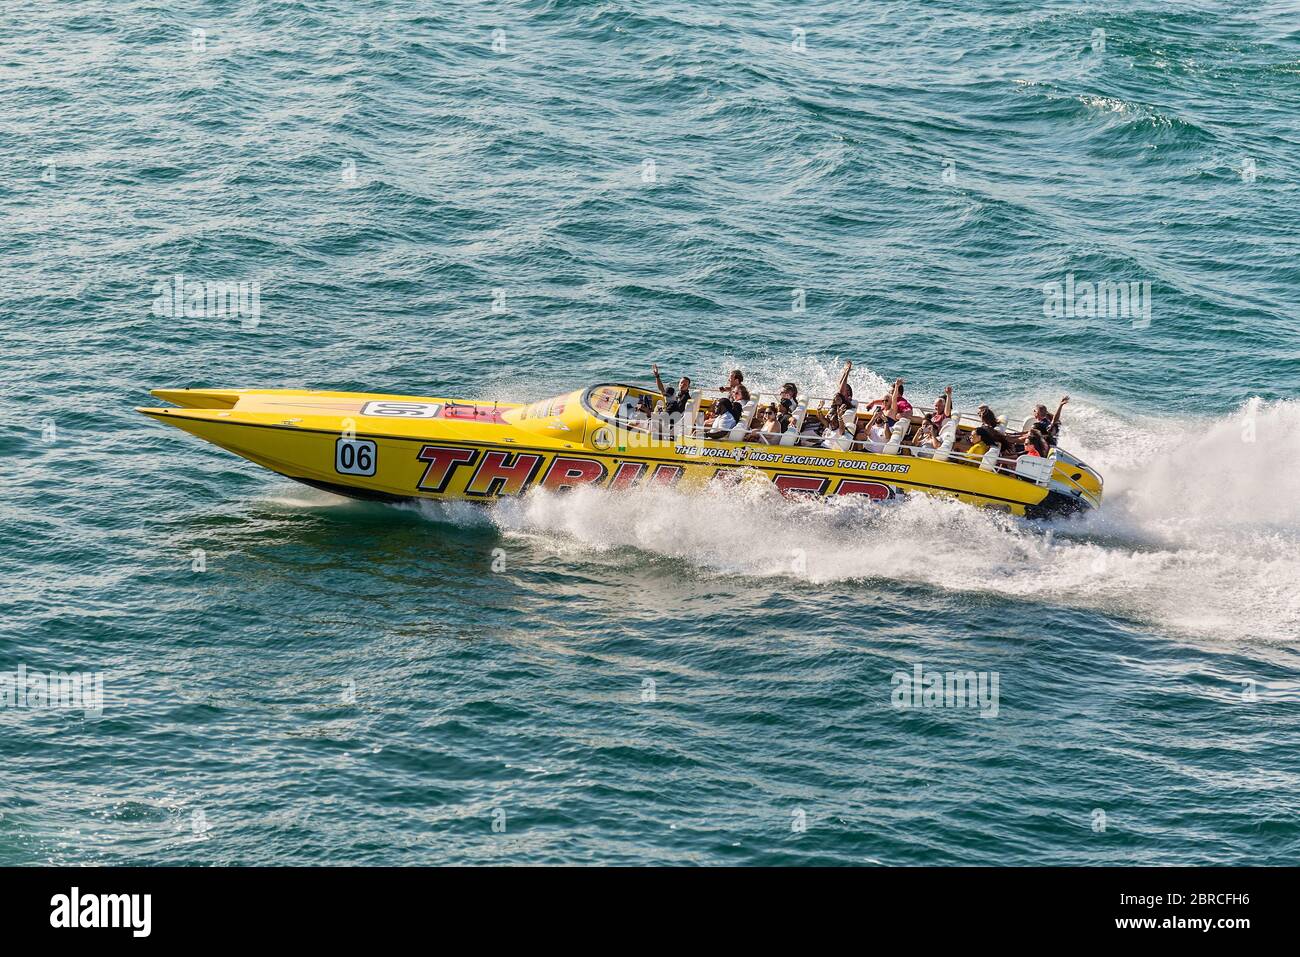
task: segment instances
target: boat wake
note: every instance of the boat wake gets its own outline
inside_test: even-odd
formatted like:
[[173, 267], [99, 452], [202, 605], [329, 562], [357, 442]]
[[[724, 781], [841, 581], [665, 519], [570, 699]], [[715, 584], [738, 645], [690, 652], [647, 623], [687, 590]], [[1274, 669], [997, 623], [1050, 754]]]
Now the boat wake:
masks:
[[[993, 593], [1120, 616], [1178, 634], [1292, 644], [1300, 631], [1300, 498], [1286, 494], [1284, 477], [1300, 474], [1300, 403], [1250, 401], [1231, 415], [1209, 420], [1123, 417], [1076, 398], [1062, 442], [1106, 476], [1106, 498], [1100, 511], [1078, 518], [1038, 523], [922, 495], [881, 506], [855, 497], [850, 500], [783, 500], [765, 480], [691, 493], [655, 488], [614, 494], [582, 488], [561, 496], [536, 490], [520, 500], [502, 501], [488, 514], [504, 536], [528, 539], [559, 557], [591, 561], [614, 549], [632, 548], [685, 562], [699, 570], [743, 576], [791, 576], [814, 583], [877, 579], [932, 587], [951, 593]], [[430, 504], [424, 514], [442, 521], [483, 521]]]

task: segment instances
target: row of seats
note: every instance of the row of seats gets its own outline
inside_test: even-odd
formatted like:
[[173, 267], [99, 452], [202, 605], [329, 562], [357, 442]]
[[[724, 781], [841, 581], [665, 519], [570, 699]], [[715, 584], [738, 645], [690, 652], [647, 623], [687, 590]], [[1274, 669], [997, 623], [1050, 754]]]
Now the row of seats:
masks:
[[[962, 453], [953, 453], [959, 429], [958, 416], [950, 417], [940, 429], [938, 447], [933, 449], [904, 445], [909, 433], [923, 422], [923, 417], [917, 414], [898, 419], [879, 448], [872, 448], [873, 443], [857, 440], [848, 432], [825, 441], [821, 435], [803, 432], [810, 402], [805, 398], [798, 401], [791, 415], [789, 426], [772, 445], [793, 446], [801, 443], [808, 446], [843, 450], [858, 449], [889, 455], [909, 454], [927, 457], [939, 461], [967, 462]], [[703, 436], [704, 430], [702, 411], [705, 398], [697, 394], [692, 396], [685, 413], [676, 422], [659, 407], [652, 413], [646, 425], [651, 434], [680, 441]], [[1018, 476], [1043, 485], [1050, 476], [1055, 464], [1053, 459], [1022, 455], [1017, 458], [1013, 471]], [[751, 423], [757, 410], [762, 403], [756, 394], [744, 403], [740, 420], [720, 441], [743, 442], [751, 429]], [[977, 467], [985, 471], [998, 470], [1001, 451], [996, 445], [982, 455]]]

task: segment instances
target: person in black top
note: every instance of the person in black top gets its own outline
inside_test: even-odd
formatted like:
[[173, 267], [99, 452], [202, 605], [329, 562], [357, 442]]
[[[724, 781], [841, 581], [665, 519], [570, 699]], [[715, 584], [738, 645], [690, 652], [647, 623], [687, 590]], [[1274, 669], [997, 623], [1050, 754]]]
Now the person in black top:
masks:
[[1034, 414], [1035, 421], [1031, 429], [1036, 428], [1043, 433], [1049, 445], [1055, 446], [1059, 432], [1061, 415], [1064, 407], [1069, 401], [1069, 395], [1062, 397], [1054, 414], [1049, 415], [1046, 405], [1040, 404], [1035, 407]]
[[671, 415], [684, 413], [691, 398], [690, 391], [691, 381], [689, 377], [682, 376], [676, 390], [670, 387], [666, 388], [660, 375], [657, 364], [652, 364], [652, 371], [659, 391], [664, 396], [665, 412]]
[[793, 417], [794, 409], [792, 398], [785, 397], [783, 389], [782, 397], [779, 404], [777, 414], [781, 432], [783, 433], [788, 430]]

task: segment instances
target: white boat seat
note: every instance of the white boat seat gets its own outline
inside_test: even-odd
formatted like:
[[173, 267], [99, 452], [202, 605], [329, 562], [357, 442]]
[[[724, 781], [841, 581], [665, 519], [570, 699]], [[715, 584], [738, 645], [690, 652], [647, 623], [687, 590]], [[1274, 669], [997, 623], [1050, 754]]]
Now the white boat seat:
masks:
[[699, 418], [702, 401], [702, 396], [692, 395], [682, 416], [678, 423], [678, 439], [691, 438], [695, 433], [695, 428]]
[[660, 402], [652, 416], [651, 426], [653, 435], [659, 439], [667, 439], [673, 437], [675, 423], [672, 415], [666, 411], [664, 403]]
[[979, 465], [980, 469], [986, 471], [995, 471], [998, 460], [1001, 454], [1001, 450], [999, 446], [993, 445], [984, 453]]
[[834, 443], [839, 449], [847, 451], [852, 449], [854, 439], [857, 429], [856, 416], [850, 418], [842, 435]]
[[758, 401], [756, 397], [752, 397], [744, 404], [739, 422], [728, 434], [727, 441], [742, 441], [758, 406]]
[[847, 409], [844, 415], [845, 431], [839, 438], [834, 441], [834, 445], [841, 450], [849, 451], [853, 449], [856, 435], [858, 430], [859, 421], [857, 413]]
[[947, 461], [952, 451], [958, 430], [958, 424], [955, 418], [949, 417], [945, 422], [940, 431], [940, 446], [935, 451], [933, 457], [935, 461], [943, 462]]
[[1053, 474], [1055, 463], [1053, 459], [1025, 454], [1018, 457], [1016, 461], [1015, 472], [1018, 476], [1031, 480], [1040, 485], [1047, 485]]
[[882, 454], [893, 455], [898, 454], [903, 441], [912, 424], [910, 417], [901, 417], [894, 425], [890, 433], [890, 437], [882, 450]]
[[798, 439], [807, 412], [808, 404], [806, 399], [802, 399], [797, 403], [788, 428], [782, 436], [779, 444], [783, 446], [793, 446]]

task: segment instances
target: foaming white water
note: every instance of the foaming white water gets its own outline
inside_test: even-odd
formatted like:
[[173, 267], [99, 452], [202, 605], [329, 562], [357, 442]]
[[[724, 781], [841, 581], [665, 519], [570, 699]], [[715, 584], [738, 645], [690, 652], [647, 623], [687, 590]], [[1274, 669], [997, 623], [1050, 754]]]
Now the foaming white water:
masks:
[[[394, 503], [392, 507], [401, 511], [417, 513], [421, 518], [464, 527], [478, 526], [488, 528], [493, 527], [492, 519], [484, 508], [478, 504], [464, 501], [441, 502], [425, 500], [414, 500], [407, 502]], [[326, 509], [360, 509], [375, 508], [375, 504], [359, 502], [355, 499], [326, 491], [309, 488], [300, 488], [295, 495], [280, 494], [267, 497], [264, 501], [272, 505], [299, 510]]]
[[[1126, 422], [1095, 409], [1080, 409], [1077, 451], [1107, 478], [1104, 508], [1076, 524], [1078, 534], [1091, 535], [1106, 543], [1099, 564], [1122, 579], [1129, 578], [1141, 601], [1149, 602], [1150, 614], [1180, 630], [1231, 637], [1245, 636], [1300, 644], [1300, 431], [1300, 401], [1265, 402], [1255, 397], [1232, 414], [1216, 419], [1138, 419]], [[1153, 565], [1147, 575], [1125, 566], [1143, 562]]]
[[1157, 543], [1180, 547], [1198, 547], [1275, 536], [1294, 540], [1300, 537], [1300, 401], [1265, 403], [1256, 397], [1229, 416], [1207, 420], [1140, 419], [1128, 422], [1095, 409], [1081, 408], [1073, 448], [1106, 477], [1106, 507], [1097, 517], [1098, 525], [1112, 524]]
[[262, 500], [269, 504], [294, 509], [334, 508], [356, 504], [352, 499], [325, 491], [303, 486], [296, 486], [292, 488], [295, 494], [273, 494], [267, 496]]
[[1106, 502], [1096, 515], [1044, 525], [921, 495], [883, 506], [861, 501], [785, 500], [764, 480], [690, 493], [662, 488], [617, 494], [585, 489], [562, 495], [532, 492], [522, 500], [503, 502], [490, 514], [503, 533], [537, 539], [558, 553], [592, 558], [609, 549], [629, 547], [686, 561], [702, 569], [752, 576], [791, 576], [818, 583], [879, 579], [923, 585], [947, 592], [989, 592], [1127, 617], [1175, 633], [1294, 643], [1300, 633], [1300, 508], [1293, 490], [1300, 465], [1300, 403], [1253, 403], [1223, 420], [1129, 420], [1080, 403], [1063, 440], [1106, 477]]
[[423, 517], [432, 521], [442, 522], [463, 527], [488, 527], [492, 525], [492, 519], [487, 511], [479, 504], [466, 501], [451, 501], [443, 502], [424, 500], [415, 500], [410, 502], [398, 504], [397, 508], [416, 511]]

